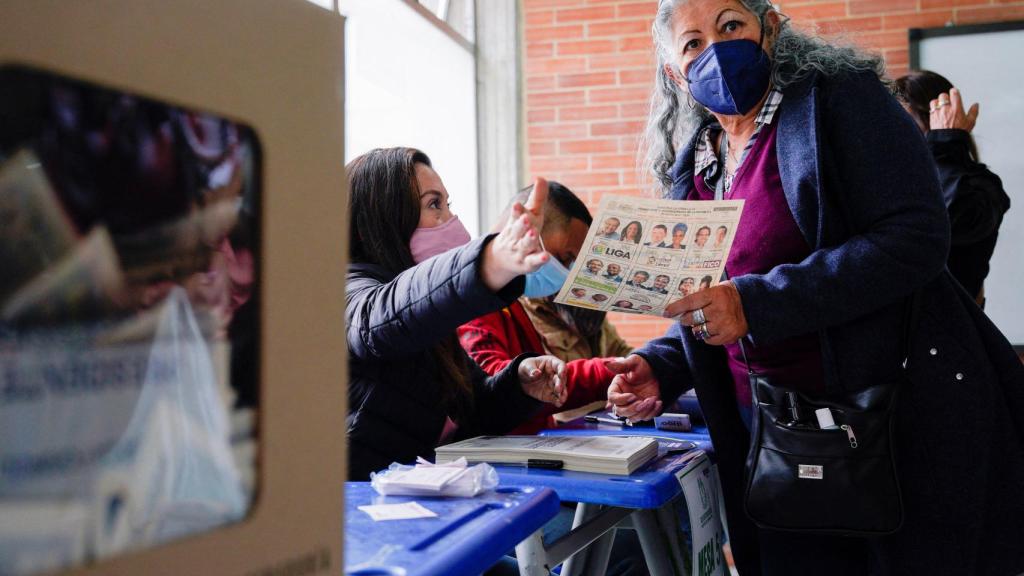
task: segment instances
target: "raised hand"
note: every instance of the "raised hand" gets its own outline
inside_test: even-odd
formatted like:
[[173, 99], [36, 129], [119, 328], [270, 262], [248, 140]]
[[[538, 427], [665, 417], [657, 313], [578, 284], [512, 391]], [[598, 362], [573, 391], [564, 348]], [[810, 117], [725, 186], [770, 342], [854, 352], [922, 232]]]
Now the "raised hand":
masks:
[[499, 290], [518, 276], [532, 272], [541, 267], [550, 257], [543, 249], [540, 238], [540, 231], [543, 225], [544, 211], [548, 193], [548, 186], [546, 180], [538, 178], [525, 206], [518, 203], [513, 205], [511, 215], [498, 235], [489, 242], [483, 253], [480, 268], [481, 278], [492, 291]]
[[979, 108], [979, 103], [973, 104], [969, 110], [965, 113], [961, 94], [957, 88], [951, 88], [949, 93], [943, 93], [930, 102], [929, 128], [933, 130], [938, 129], [959, 129], [971, 132], [976, 124]]
[[691, 328], [696, 337], [712, 345], [732, 344], [749, 333], [749, 327], [746, 321], [739, 292], [731, 282], [727, 281], [718, 285], [698, 291], [668, 305], [663, 315], [670, 318], [679, 318], [681, 323]]
[[553, 356], [539, 356], [525, 359], [520, 364], [518, 370], [519, 380], [524, 393], [538, 400], [560, 407], [566, 399], [564, 378], [565, 362]]
[[663, 402], [660, 398], [660, 385], [647, 361], [638, 355], [632, 354], [625, 358], [618, 358], [606, 361], [606, 367], [615, 374], [608, 390], [608, 401], [606, 407], [618, 416], [625, 417], [632, 421], [640, 421], [649, 420], [662, 411]]
[[539, 231], [542, 229], [544, 221], [544, 211], [547, 201], [549, 191], [548, 182], [543, 178], [535, 178], [534, 184], [524, 206], [525, 211], [528, 215], [534, 228]]

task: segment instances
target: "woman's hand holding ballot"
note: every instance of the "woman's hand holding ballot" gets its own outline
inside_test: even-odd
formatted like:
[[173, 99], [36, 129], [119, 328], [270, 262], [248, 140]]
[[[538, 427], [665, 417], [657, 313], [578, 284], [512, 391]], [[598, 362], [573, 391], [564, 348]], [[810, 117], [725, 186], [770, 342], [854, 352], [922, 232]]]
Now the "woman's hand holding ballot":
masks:
[[664, 313], [665, 317], [678, 318], [683, 325], [690, 327], [696, 337], [711, 345], [722, 345], [731, 344], [748, 334], [749, 328], [745, 317], [739, 292], [731, 282], [727, 281], [718, 285], [701, 290], [668, 305]]

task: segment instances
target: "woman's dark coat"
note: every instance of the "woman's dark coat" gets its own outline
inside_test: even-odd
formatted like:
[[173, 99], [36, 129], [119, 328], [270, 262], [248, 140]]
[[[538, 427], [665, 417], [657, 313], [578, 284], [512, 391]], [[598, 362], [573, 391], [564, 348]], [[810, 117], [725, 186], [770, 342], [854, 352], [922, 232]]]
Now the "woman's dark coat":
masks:
[[1001, 179], [984, 165], [973, 160], [970, 155], [970, 134], [960, 129], [937, 129], [927, 132], [927, 143], [935, 162], [944, 199], [949, 212], [951, 231], [951, 244], [948, 262], [950, 272], [972, 296], [977, 296], [989, 271], [989, 263], [994, 251], [1003, 217], [1010, 206], [1010, 199], [1004, 190]]
[[[367, 480], [370, 472], [386, 469], [392, 462], [413, 463], [418, 455], [430, 459], [449, 414], [442, 402], [442, 387], [431, 351], [439, 342], [454, 335], [459, 325], [511, 304], [522, 292], [524, 282], [521, 276], [498, 293], [491, 292], [479, 278], [478, 263], [489, 236], [430, 259], [395, 276], [374, 265], [356, 263], [349, 266], [346, 283], [346, 323], [349, 361], [347, 430], [350, 480]], [[483, 434], [504, 434], [529, 417], [542, 405], [522, 392], [517, 373], [521, 360], [533, 354], [521, 355], [495, 376], [487, 377], [454, 340], [453, 353], [464, 357], [473, 390], [472, 403], [459, 424], [456, 439]]]

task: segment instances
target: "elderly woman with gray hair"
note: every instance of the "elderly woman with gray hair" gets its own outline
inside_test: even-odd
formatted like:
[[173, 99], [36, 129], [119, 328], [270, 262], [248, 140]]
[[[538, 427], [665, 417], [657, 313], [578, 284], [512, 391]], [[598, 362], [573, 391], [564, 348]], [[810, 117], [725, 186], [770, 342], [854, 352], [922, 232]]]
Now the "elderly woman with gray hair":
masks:
[[[647, 138], [650, 168], [667, 197], [681, 200], [744, 199], [745, 207], [726, 266], [729, 280], [669, 304], [665, 315], [680, 319], [667, 334], [608, 366], [618, 374], [609, 388], [609, 402], [620, 416], [649, 420], [682, 391], [695, 387], [715, 445], [734, 557], [740, 574], [1019, 574], [1024, 565], [1024, 368], [1003, 336], [945, 270], [950, 227], [931, 160], [921, 134], [887, 89], [881, 59], [795, 31], [767, 0], [661, 0], [654, 25], [658, 77]], [[760, 374], [774, 385], [827, 401], [887, 383], [899, 391], [892, 418], [896, 473], [902, 492], [903, 526], [885, 537], [852, 537], [769, 529], [744, 515], [745, 475], [754, 411], [748, 372]], [[799, 507], [829, 511], [837, 502], [809, 496]], [[813, 490], [822, 477], [797, 476]]]

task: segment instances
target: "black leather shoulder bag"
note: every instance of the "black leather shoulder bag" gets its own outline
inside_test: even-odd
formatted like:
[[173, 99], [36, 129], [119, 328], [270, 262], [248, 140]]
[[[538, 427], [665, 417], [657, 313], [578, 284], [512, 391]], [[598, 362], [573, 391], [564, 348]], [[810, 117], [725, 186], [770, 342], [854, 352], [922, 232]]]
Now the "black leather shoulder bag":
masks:
[[[847, 394], [816, 397], [775, 385], [749, 368], [749, 377], [753, 393], [752, 440], [747, 462], [747, 473], [744, 502], [746, 513], [760, 527], [781, 530], [863, 536], [876, 536], [895, 532], [903, 523], [903, 508], [893, 450], [894, 409], [901, 382], [888, 382]], [[919, 297], [909, 298], [904, 330], [902, 359], [908, 358], [910, 333]], [[836, 427], [821, 428], [815, 411], [826, 408]]]

